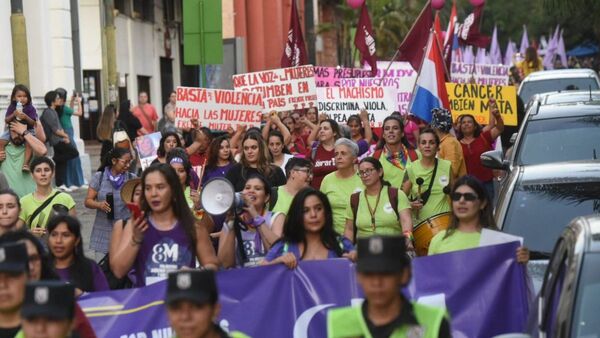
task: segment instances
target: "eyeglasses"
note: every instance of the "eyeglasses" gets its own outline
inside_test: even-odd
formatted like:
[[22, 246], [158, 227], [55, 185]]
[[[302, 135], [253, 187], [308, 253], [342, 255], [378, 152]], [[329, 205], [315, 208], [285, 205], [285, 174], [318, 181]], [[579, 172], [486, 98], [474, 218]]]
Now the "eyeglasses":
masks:
[[474, 201], [478, 199], [479, 199], [477, 195], [473, 193], [461, 193], [455, 192], [450, 194], [452, 201], [460, 201], [461, 198], [464, 198], [465, 201]]
[[372, 172], [376, 170], [375, 168], [369, 168], [365, 170], [359, 170], [357, 173], [357, 175], [360, 177], [366, 177], [372, 174]]
[[312, 176], [312, 170], [307, 168], [293, 168], [292, 171], [296, 171], [303, 172], [310, 176], [311, 174]]

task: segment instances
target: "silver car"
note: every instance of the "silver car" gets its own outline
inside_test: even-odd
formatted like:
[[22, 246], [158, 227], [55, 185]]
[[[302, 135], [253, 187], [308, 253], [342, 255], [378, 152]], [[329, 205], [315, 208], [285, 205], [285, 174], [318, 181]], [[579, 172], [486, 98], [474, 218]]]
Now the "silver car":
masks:
[[596, 72], [591, 69], [564, 69], [560, 70], [554, 70], [534, 72], [527, 76], [521, 83], [518, 90], [518, 94], [526, 105], [531, 97], [536, 94], [558, 91], [573, 90], [596, 90], [600, 89], [600, 80]]

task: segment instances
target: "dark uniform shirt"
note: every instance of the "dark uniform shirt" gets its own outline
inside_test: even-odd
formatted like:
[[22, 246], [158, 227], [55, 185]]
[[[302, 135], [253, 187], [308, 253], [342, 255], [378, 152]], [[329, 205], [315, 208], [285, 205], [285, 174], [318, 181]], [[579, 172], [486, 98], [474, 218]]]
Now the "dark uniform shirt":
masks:
[[[377, 326], [369, 319], [367, 311], [367, 301], [365, 300], [362, 305], [362, 314], [373, 338], [389, 338], [394, 331], [404, 325], [411, 325], [416, 327], [420, 326], [414, 313], [413, 306], [410, 302], [403, 297], [402, 298], [402, 306], [400, 314], [390, 322], [383, 325]], [[451, 338], [450, 326], [447, 319], [444, 318], [440, 326], [438, 337], [443, 338]]]

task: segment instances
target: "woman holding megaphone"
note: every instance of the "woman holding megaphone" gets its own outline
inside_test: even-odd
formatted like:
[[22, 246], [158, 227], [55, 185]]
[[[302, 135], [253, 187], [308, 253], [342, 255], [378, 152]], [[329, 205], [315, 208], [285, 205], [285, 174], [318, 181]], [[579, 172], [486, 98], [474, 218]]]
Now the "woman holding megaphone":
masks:
[[[270, 197], [271, 187], [264, 177], [254, 173], [245, 182], [241, 195], [241, 202], [231, 210], [227, 221], [223, 226], [219, 241], [218, 257], [225, 268], [238, 267], [246, 267], [259, 265], [272, 245], [279, 237], [273, 233], [271, 227], [275, 214], [267, 210], [267, 204]], [[240, 211], [239, 204], [243, 204]]]

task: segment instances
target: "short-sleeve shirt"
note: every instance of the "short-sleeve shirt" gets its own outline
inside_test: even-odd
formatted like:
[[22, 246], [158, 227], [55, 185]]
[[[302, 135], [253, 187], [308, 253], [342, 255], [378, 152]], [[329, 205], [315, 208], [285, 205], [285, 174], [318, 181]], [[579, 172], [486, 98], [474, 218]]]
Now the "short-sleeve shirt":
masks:
[[[242, 245], [246, 258], [245, 262], [240, 253], [237, 237], [235, 240], [235, 248], [236, 266], [241, 267], [249, 267], [258, 266], [265, 256], [267, 252], [259, 232], [255, 229], [249, 228], [247, 231], [241, 230]], [[277, 215], [267, 211], [264, 216], [265, 222], [262, 226], [266, 226], [270, 229], [272, 221]], [[226, 235], [229, 231], [229, 228], [225, 226], [221, 229]]]
[[134, 263], [135, 276], [136, 278], [135, 285], [138, 287], [152, 284], [158, 282], [167, 278], [169, 272], [175, 271], [185, 267], [195, 268], [195, 251], [193, 247], [192, 242], [179, 221], [169, 230], [163, 231], [156, 228], [151, 218], [148, 218], [148, 228], [145, 234]]
[[71, 210], [76, 204], [73, 198], [68, 194], [63, 192], [59, 192], [45, 208], [32, 220], [30, 219], [33, 213], [48, 199], [57, 193], [57, 189], [53, 189], [51, 193], [44, 200], [37, 200], [34, 195], [34, 193], [27, 194], [20, 199], [21, 207], [21, 211], [18, 217], [27, 224], [30, 228], [37, 227], [45, 228], [52, 212], [53, 206], [59, 204], [64, 205], [67, 209]]
[[492, 170], [483, 166], [480, 159], [481, 154], [492, 149], [492, 145], [493, 141], [490, 130], [483, 132], [469, 144], [465, 144], [461, 142], [464, 158], [468, 174], [474, 176], [483, 182], [487, 182], [493, 180], [493, 174]]
[[[293, 254], [297, 260], [301, 260], [301, 255], [300, 250], [299, 243], [295, 243], [282, 241], [279, 241], [274, 244], [265, 257], [265, 261], [269, 262], [289, 252]], [[348, 253], [355, 249], [353, 245], [347, 238], [343, 237], [338, 237], [338, 244], [343, 253]], [[335, 250], [329, 249], [327, 259], [339, 258]]]
[[[382, 165], [383, 170], [384, 174], [384, 179], [392, 185], [392, 187], [401, 188], [404, 178], [406, 170], [406, 167], [402, 168], [397, 167], [388, 160], [386, 156], [386, 152], [384, 150], [379, 158], [379, 161]], [[406, 161], [406, 166], [412, 161], [409, 155]], [[414, 151], [419, 159], [421, 156], [419, 151]]]
[[329, 151], [324, 148], [320, 143], [316, 147], [316, 151], [313, 159], [312, 156], [312, 148], [308, 149], [306, 154], [307, 158], [311, 159], [314, 165], [313, 168], [313, 178], [311, 184], [312, 188], [319, 189], [322, 181], [326, 175], [336, 170], [335, 161], [335, 150], [333, 149]]
[[74, 110], [70, 107], [68, 105], [64, 105], [62, 113], [59, 118], [62, 126], [65, 129], [73, 128], [71, 118], [74, 112]]
[[46, 108], [43, 112], [40, 118], [42, 123], [47, 140], [50, 146], [54, 146], [62, 140], [59, 136], [55, 134], [56, 131], [62, 129], [57, 112], [50, 108]]
[[448, 230], [443, 230], [434, 236], [431, 240], [428, 255], [438, 254], [474, 248], [478, 247], [480, 242], [481, 236], [481, 232], [462, 232], [456, 229], [448, 238], [443, 238]]
[[150, 133], [154, 131], [153, 121], [154, 122], [158, 121], [158, 116], [155, 108], [152, 104], [148, 103], [143, 106], [143, 110], [140, 105], [134, 107], [133, 111], [133, 115], [138, 118], [144, 129]]
[[[402, 234], [402, 227], [389, 200], [388, 187], [384, 186], [381, 191], [380, 200], [375, 211], [375, 229], [372, 228], [371, 217], [365, 196], [365, 191], [360, 193], [357, 214], [356, 224], [358, 231], [356, 237], [361, 238], [377, 235], [398, 235]], [[400, 190], [398, 190], [398, 212], [411, 208], [407, 196]], [[350, 201], [349, 199], [347, 206], [346, 213], [346, 219], [351, 221], [354, 217]], [[375, 208], [377, 196], [367, 196], [371, 207]]]
[[[450, 202], [448, 196], [444, 193], [443, 188], [450, 185], [451, 171], [451, 164], [448, 160], [438, 159], [438, 166], [434, 181], [431, 188], [431, 192], [427, 201], [418, 213], [418, 218], [416, 212], [413, 212], [413, 223], [415, 226], [427, 218], [443, 213], [450, 212], [451, 208]], [[412, 185], [410, 196], [413, 200], [417, 198], [419, 189], [416, 183], [416, 178], [422, 178], [424, 181], [421, 187], [421, 193], [424, 193], [429, 187], [433, 173], [433, 167], [429, 168], [424, 168], [419, 160], [408, 164], [406, 172]]]
[[20, 197], [27, 195], [35, 190], [36, 186], [30, 173], [22, 171], [22, 165], [23, 167], [25, 147], [23, 145], [17, 146], [11, 143], [8, 143], [5, 148], [6, 155], [6, 159], [0, 163], [0, 168], [6, 179], [10, 188], [14, 190]]
[[[110, 290], [110, 288], [103, 272], [95, 261], [89, 260], [88, 261], [91, 266], [93, 278], [93, 290], [84, 290], [87, 291], [105, 291]], [[68, 268], [64, 268], [60, 269], [55, 267], [56, 272], [62, 281], [72, 282], [70, 273]]]
[[277, 189], [277, 201], [273, 209], [272, 208], [273, 213], [282, 213], [286, 215], [287, 215], [293, 199], [295, 197], [288, 193], [284, 186], [279, 186]]
[[322, 181], [320, 190], [326, 195], [331, 205], [333, 214], [334, 228], [339, 234], [343, 234], [346, 221], [346, 210], [352, 193], [358, 192], [363, 190], [364, 186], [361, 180], [356, 174], [348, 178], [338, 178], [335, 171], [327, 175]]

